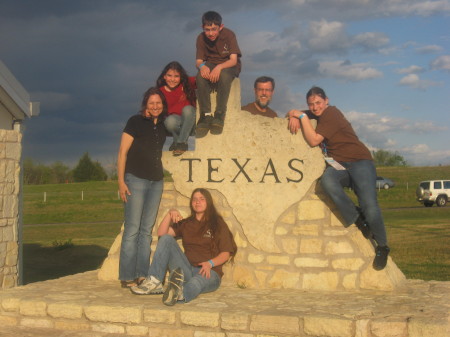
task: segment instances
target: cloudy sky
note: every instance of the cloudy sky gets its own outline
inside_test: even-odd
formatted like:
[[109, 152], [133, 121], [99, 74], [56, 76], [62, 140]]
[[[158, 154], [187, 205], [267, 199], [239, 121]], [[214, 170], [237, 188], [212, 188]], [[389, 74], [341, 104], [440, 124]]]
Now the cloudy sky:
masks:
[[46, 164], [61, 161], [72, 166], [87, 150], [92, 158], [108, 165], [114, 164], [123, 126], [129, 116], [137, 112], [143, 91], [153, 84], [164, 66], [173, 59], [182, 63], [190, 75], [195, 75], [195, 38], [201, 31], [201, 16], [205, 11], [214, 10], [222, 14], [224, 24], [236, 33], [243, 56], [241, 82], [243, 105], [253, 100], [252, 83], [257, 76], [268, 75], [276, 79], [276, 91], [271, 105], [281, 117], [292, 108], [305, 108], [305, 93], [313, 84], [323, 87], [330, 99], [330, 103], [340, 108], [351, 122], [359, 136], [370, 148], [397, 151], [413, 165], [427, 165], [450, 164], [450, 108], [446, 99], [450, 94], [450, 0], [308, 0], [258, 1], [116, 0], [0, 0], [0, 58], [31, 95], [31, 100], [41, 102], [41, 116], [27, 120], [24, 141], [24, 156]]

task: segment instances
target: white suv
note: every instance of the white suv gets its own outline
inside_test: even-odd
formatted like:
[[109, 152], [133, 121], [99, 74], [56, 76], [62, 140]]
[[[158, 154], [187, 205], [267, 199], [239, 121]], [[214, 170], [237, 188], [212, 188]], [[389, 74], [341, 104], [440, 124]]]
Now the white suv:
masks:
[[450, 180], [431, 180], [420, 182], [419, 186], [416, 190], [417, 201], [421, 202], [427, 207], [431, 207], [435, 202], [438, 207], [444, 207], [450, 199]]

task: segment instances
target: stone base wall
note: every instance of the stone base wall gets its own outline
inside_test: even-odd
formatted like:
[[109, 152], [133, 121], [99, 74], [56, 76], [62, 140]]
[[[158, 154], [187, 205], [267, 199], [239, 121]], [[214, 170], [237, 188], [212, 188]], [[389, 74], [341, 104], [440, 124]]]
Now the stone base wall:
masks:
[[[271, 253], [256, 249], [249, 242], [225, 197], [215, 189], [211, 191], [217, 208], [230, 228], [238, 246], [238, 253], [233, 264], [229, 263], [224, 268], [224, 282], [243, 288], [278, 288], [320, 290], [355, 290], [366, 289], [393, 290], [404, 282], [405, 278], [390, 257], [386, 268], [382, 271], [375, 271], [372, 267], [374, 249], [370, 241], [366, 240], [355, 226], [345, 228], [330, 207], [330, 203], [315, 184], [313, 185], [304, 198], [290, 207], [281, 215], [273, 228], [273, 235], [281, 253]], [[156, 224], [160, 223], [162, 218], [170, 208], [178, 208], [185, 217], [190, 214], [189, 199], [178, 192], [172, 183], [165, 183], [164, 190]], [[106, 259], [98, 273], [99, 280], [117, 280], [122, 232], [120, 233], [113, 244]], [[156, 232], [158, 224], [153, 230], [152, 252], [156, 250], [157, 239]]]
[[0, 130], [0, 288], [3, 289], [13, 287], [17, 285], [18, 277], [18, 248], [19, 206], [20, 178], [20, 165], [22, 148], [21, 144], [22, 136], [20, 132], [8, 130]]

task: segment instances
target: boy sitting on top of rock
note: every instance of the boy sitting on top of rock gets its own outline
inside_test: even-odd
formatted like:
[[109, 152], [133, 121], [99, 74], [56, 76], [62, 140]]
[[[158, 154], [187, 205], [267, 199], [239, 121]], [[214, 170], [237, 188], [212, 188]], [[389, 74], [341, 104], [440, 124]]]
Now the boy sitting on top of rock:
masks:
[[[240, 60], [241, 54], [235, 34], [230, 30], [224, 27], [220, 14], [213, 11], [208, 11], [202, 15], [202, 24], [203, 32], [199, 34], [196, 44], [196, 66], [199, 70], [197, 77], [197, 94], [199, 105], [200, 117], [196, 129], [196, 137], [200, 138], [205, 136], [209, 131], [213, 134], [221, 134], [223, 129], [229, 95], [232, 82], [234, 78], [238, 76], [241, 68]], [[216, 105], [214, 115], [212, 115], [210, 94], [212, 90], [217, 90]]]

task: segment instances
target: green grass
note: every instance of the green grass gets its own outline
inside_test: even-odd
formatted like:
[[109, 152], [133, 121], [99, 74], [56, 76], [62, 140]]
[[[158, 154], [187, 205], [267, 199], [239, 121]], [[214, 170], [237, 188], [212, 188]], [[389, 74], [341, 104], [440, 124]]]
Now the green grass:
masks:
[[[24, 185], [24, 210], [23, 215], [25, 224], [73, 223], [77, 222], [81, 223], [102, 221], [106, 222], [122, 220], [123, 214], [122, 201], [118, 198], [117, 189], [117, 182], [109, 181], [103, 182], [74, 183], [66, 184], [28, 185]], [[44, 192], [46, 196], [44, 202]]]
[[[23, 232], [24, 252], [24, 283], [50, 279], [98, 268], [106, 257], [109, 249], [120, 230], [123, 219], [123, 206], [117, 195], [117, 182], [99, 182], [46, 185], [24, 185], [24, 228]], [[450, 166], [435, 167], [377, 168], [378, 175], [388, 177], [395, 181], [396, 185], [393, 189], [378, 191], [379, 201], [385, 221], [392, 258], [407, 277], [428, 280], [450, 280], [450, 205], [440, 208], [434, 206], [430, 208], [423, 207], [415, 199], [415, 189], [420, 181], [429, 179], [450, 178]], [[54, 246], [55, 241], [63, 245], [70, 240], [73, 245], [68, 245], [63, 249]], [[48, 197], [44, 203], [44, 191]], [[83, 190], [84, 200], [80, 199]]]

